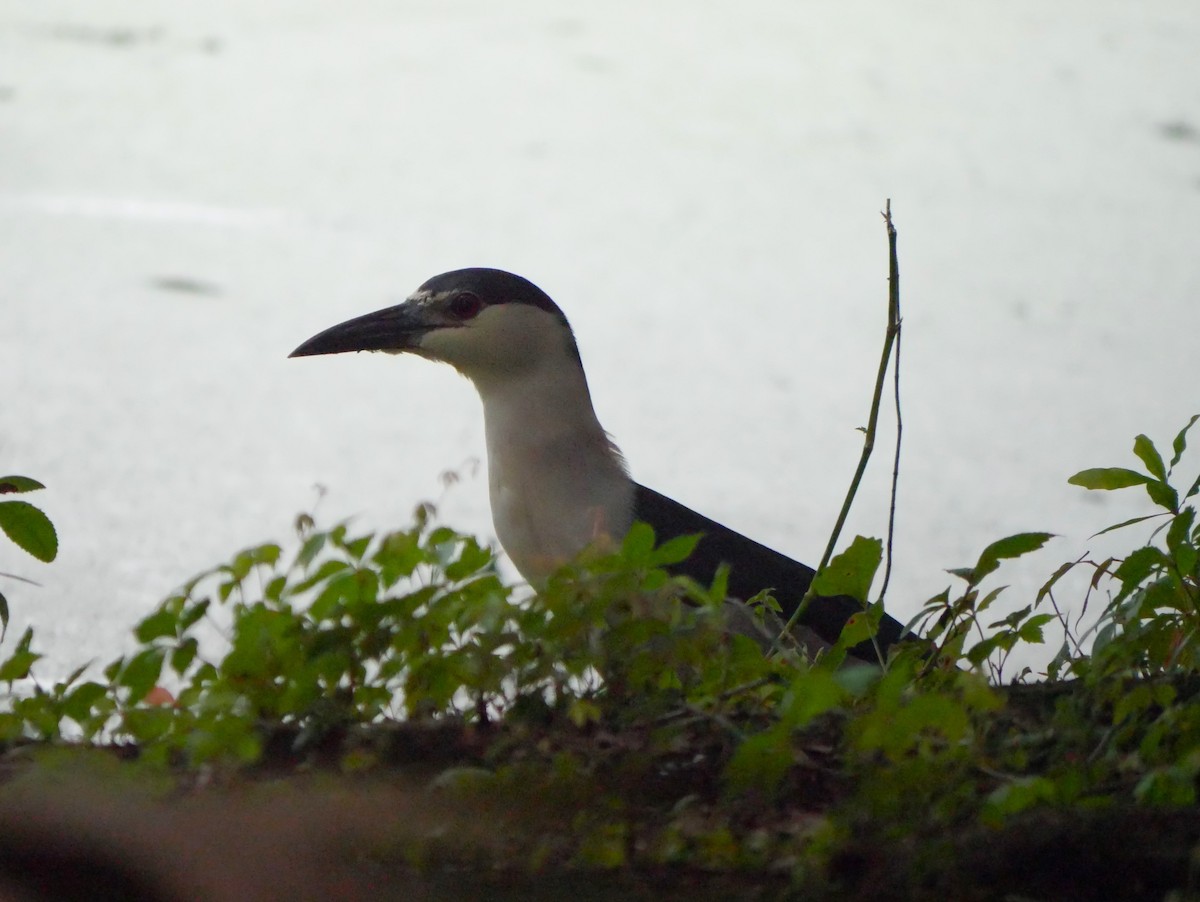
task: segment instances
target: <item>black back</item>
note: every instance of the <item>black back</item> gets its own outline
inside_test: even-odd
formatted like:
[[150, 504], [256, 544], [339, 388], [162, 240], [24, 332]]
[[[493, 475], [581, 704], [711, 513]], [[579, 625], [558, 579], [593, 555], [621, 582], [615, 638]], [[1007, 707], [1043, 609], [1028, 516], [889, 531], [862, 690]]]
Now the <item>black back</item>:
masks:
[[[659, 543], [683, 535], [701, 534], [702, 538], [690, 558], [666, 569], [678, 575], [686, 575], [705, 585], [710, 584], [722, 562], [730, 566], [729, 595], [746, 601], [764, 589], [770, 589], [782, 608], [782, 618], [787, 621], [797, 609], [815, 574], [813, 569], [740, 534], [639, 483], [635, 489], [634, 518], [652, 525]], [[815, 598], [800, 621], [830, 643], [836, 642], [847, 619], [863, 610], [860, 602], [845, 596]], [[903, 626], [885, 613], [875, 640], [883, 651], [901, 638]], [[868, 641], [850, 649], [851, 654], [864, 661], [878, 662], [874, 645]]]

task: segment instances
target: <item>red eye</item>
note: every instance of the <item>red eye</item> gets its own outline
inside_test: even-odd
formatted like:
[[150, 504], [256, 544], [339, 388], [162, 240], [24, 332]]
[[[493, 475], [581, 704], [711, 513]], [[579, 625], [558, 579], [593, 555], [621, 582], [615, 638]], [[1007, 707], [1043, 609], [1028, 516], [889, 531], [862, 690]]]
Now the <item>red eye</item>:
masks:
[[460, 320], [469, 320], [475, 317], [483, 307], [483, 302], [477, 295], [471, 292], [460, 292], [449, 301], [448, 308], [451, 315]]

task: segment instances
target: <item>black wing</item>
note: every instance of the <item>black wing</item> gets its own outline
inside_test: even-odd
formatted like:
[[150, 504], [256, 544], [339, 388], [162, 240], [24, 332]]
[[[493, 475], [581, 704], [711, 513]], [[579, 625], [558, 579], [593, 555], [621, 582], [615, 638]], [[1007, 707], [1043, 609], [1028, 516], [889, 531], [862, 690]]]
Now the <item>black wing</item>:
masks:
[[[659, 543], [681, 535], [701, 534], [702, 538], [690, 558], [666, 569], [677, 575], [687, 575], [705, 585], [710, 584], [719, 566], [724, 563], [729, 565], [729, 594], [744, 601], [764, 589], [770, 589], [782, 608], [782, 616], [785, 621], [794, 613], [815, 575], [814, 570], [736, 532], [647, 487], [636, 484], [634, 518], [652, 525]], [[815, 598], [800, 621], [831, 644], [835, 642], [849, 617], [863, 611], [860, 602], [845, 596]], [[903, 626], [885, 613], [875, 639], [883, 650], [901, 638]], [[878, 661], [874, 646], [868, 641], [852, 648], [849, 653], [865, 661]]]

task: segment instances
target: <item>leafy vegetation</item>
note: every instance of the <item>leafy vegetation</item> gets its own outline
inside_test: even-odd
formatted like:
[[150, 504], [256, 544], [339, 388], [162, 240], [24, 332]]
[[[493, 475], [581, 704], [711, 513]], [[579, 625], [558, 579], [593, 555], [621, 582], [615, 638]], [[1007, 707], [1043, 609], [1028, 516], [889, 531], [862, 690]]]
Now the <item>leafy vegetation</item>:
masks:
[[[409, 529], [376, 535], [299, 518], [294, 552], [272, 543], [252, 548], [189, 582], [135, 626], [136, 649], [89, 678], [83, 667], [47, 688], [33, 678], [40, 657], [28, 630], [0, 666], [9, 690], [0, 725], [6, 743], [122, 747], [178, 784], [249, 779], [285, 767], [379, 776], [398, 763], [417, 767], [461, 805], [487, 804], [488, 817], [519, 810], [492, 865], [539, 869], [549, 864], [604, 868], [682, 866], [726, 872], [748, 869], [776, 887], [804, 886], [813, 896], [863, 886], [883, 849], [904, 864], [898, 892], [943, 885], [954, 863], [990, 847], [1003, 855], [1006, 837], [1043, 828], [1062, 812], [1127, 818], [1131, 806], [1192, 810], [1200, 764], [1200, 703], [1196, 698], [1200, 616], [1200, 531], [1195, 506], [1200, 480], [1176, 481], [1194, 416], [1173, 440], [1168, 461], [1145, 435], [1133, 443], [1141, 468], [1088, 469], [1070, 481], [1092, 491], [1144, 488], [1154, 511], [1106, 530], [1153, 527], [1146, 541], [1120, 559], [1070, 561], [1056, 570], [1029, 604], [996, 620], [988, 617], [1003, 588], [987, 588], [1003, 563], [1045, 546], [1049, 533], [1011, 535], [986, 547], [972, 566], [949, 571], [959, 584], [932, 597], [912, 624], [923, 639], [902, 645], [876, 665], [845, 666], [845, 650], [872, 634], [882, 605], [869, 594], [882, 559], [882, 542], [858, 537], [821, 572], [821, 591], [854, 592], [865, 605], [834, 650], [810, 662], [793, 647], [765, 657], [753, 641], [725, 631], [724, 578], [707, 587], [667, 575], [663, 567], [689, 554], [693, 539], [656, 544], [648, 526], [635, 527], [618, 550], [566, 566], [535, 596], [501, 582], [490, 549], [441, 525], [424, 506]], [[1086, 630], [1057, 597], [1068, 574], [1087, 570], [1086, 593], [1106, 600]], [[1015, 650], [1049, 641], [1062, 642], [1039, 683], [1027, 669], [1006, 685], [1003, 670]], [[393, 851], [409, 862], [436, 854], [437, 841]], [[4, 528], [22, 547], [43, 529]], [[1175, 871], [1167, 871], [1165, 887], [1183, 886]]]
[[[57, 533], [51, 521], [39, 508], [25, 501], [5, 500], [0, 502], [0, 528], [12, 542], [40, 561], [51, 562], [57, 555]], [[29, 477], [13, 475], [0, 478], [0, 495], [24, 493], [45, 488], [43, 484]], [[7, 598], [0, 592], [0, 641], [7, 630], [10, 613]], [[0, 573], [9, 579], [32, 582], [14, 574]]]

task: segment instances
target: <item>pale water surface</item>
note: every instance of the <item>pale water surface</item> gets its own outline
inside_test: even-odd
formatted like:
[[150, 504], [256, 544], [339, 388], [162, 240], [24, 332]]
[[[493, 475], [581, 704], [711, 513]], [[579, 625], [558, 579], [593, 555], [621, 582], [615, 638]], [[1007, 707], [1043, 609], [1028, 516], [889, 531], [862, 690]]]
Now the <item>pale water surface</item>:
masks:
[[[798, 558], [816, 560], [856, 461], [884, 324], [886, 259], [880, 208], [891, 197], [902, 238], [905, 436], [893, 599], [905, 620], [988, 542], [1012, 531], [1047, 528], [1063, 535], [1048, 551], [1008, 574], [1014, 603], [1107, 523], [1142, 509], [1139, 496], [1092, 497], [1064, 481], [1081, 467], [1126, 462], [1137, 431], [1166, 442], [1200, 404], [1195, 375], [1200, 289], [1200, 7], [1192, 0], [793, 2], [606, 4], [277, 0], [0, 2], [0, 6], [0, 470], [37, 476], [50, 487], [36, 498], [60, 527], [61, 558], [47, 567], [0, 542], [0, 569], [37, 579], [42, 589], [5, 581], [17, 630], [35, 624], [52, 673], [126, 647], [129, 627], [173, 586], [247, 544], [283, 536], [322, 483], [324, 520], [355, 514], [364, 526], [406, 524], [417, 501], [437, 497], [449, 523], [491, 535], [483, 471], [443, 496], [439, 474], [482, 455], [482, 419], [468, 383], [425, 361], [368, 356], [287, 361], [298, 342], [340, 319], [397, 301], [432, 273], [468, 265], [495, 265], [528, 275], [556, 298], [574, 323], [601, 416], [641, 480]], [[882, 447], [850, 532], [883, 532], [889, 467]]]

